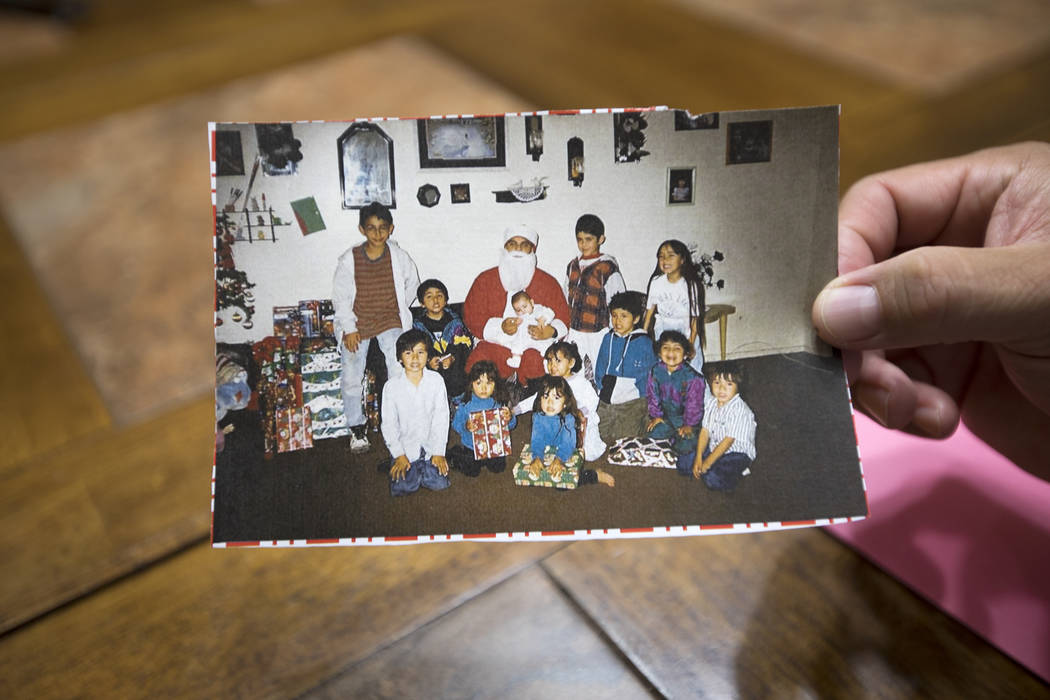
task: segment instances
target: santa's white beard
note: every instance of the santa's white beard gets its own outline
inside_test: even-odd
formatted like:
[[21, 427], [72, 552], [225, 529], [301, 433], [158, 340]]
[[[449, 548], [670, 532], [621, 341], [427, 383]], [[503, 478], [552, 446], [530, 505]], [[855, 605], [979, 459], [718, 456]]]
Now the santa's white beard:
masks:
[[537, 265], [536, 253], [526, 253], [522, 251], [511, 252], [503, 249], [498, 268], [501, 282], [506, 292], [512, 294], [525, 289], [531, 281]]

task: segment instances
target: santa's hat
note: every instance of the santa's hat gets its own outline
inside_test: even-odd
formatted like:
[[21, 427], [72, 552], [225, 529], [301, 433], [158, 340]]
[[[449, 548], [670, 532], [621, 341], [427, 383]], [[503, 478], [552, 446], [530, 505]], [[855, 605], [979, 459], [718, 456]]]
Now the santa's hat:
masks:
[[505, 245], [511, 239], [515, 237], [521, 237], [526, 239], [535, 247], [538, 243], [538, 233], [530, 227], [524, 224], [516, 224], [506, 228], [503, 234], [503, 241]]

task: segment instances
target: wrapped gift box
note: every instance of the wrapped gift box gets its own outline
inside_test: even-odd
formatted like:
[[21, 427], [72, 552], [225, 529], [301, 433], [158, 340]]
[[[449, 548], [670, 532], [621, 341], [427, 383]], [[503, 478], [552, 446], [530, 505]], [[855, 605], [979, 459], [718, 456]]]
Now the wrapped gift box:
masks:
[[334, 307], [331, 300], [320, 300], [319, 310], [321, 330], [321, 336], [333, 339], [335, 335], [334, 330]]
[[273, 309], [273, 320], [274, 336], [281, 338], [285, 337], [302, 335], [302, 325], [298, 306], [275, 306]]
[[512, 450], [510, 433], [502, 419], [499, 408], [470, 412], [468, 418], [477, 423], [479, 427], [472, 432], [474, 444], [474, 455], [476, 459], [484, 459], [509, 456]]
[[341, 390], [341, 362], [339, 350], [332, 342], [300, 353], [304, 405], [311, 410], [313, 433], [314, 439], [325, 439], [343, 436], [349, 434], [349, 429], [346, 425]]
[[320, 308], [321, 302], [318, 300], [299, 301], [298, 311], [302, 332], [302, 336], [306, 338], [316, 338], [321, 336], [321, 321]]
[[311, 413], [309, 408], [285, 407], [276, 408], [275, 417], [276, 427], [277, 449], [278, 453], [313, 448], [313, 439], [311, 421]]
[[533, 456], [528, 445], [526, 445], [513, 469], [513, 473], [515, 484], [521, 486], [533, 486], [550, 487], [562, 489], [576, 489], [579, 478], [579, 470], [583, 462], [582, 456], [578, 450], [574, 452], [566, 463], [559, 479], [555, 480], [550, 473], [548, 468], [555, 456], [554, 447], [548, 447], [545, 451], [543, 460], [544, 467], [535, 479], [529, 472], [527, 467], [533, 462]]
[[614, 465], [676, 469], [677, 459], [670, 440], [656, 440], [648, 438], [621, 438], [610, 447], [607, 455], [608, 463]]

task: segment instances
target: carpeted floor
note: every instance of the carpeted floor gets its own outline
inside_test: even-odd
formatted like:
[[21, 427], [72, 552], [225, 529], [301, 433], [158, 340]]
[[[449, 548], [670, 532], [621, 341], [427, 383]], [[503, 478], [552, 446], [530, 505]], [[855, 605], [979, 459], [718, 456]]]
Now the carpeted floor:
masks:
[[[515, 486], [509, 469], [501, 474], [484, 473], [474, 479], [452, 471], [450, 489], [438, 492], [421, 491], [408, 497], [394, 498], [389, 495], [388, 478], [376, 465], [389, 457], [377, 433], [367, 454], [350, 455], [347, 437], [321, 441], [312, 449], [263, 458], [257, 413], [232, 413], [236, 425], [217, 461], [214, 531], [215, 542], [360, 537], [496, 533], [792, 521], [865, 515], [866, 509], [844, 379], [835, 359], [799, 353], [740, 360], [750, 382], [742, 394], [757, 415], [756, 458], [751, 473], [733, 493], [710, 492], [701, 481], [680, 477], [674, 470], [610, 466], [603, 459], [593, 464], [609, 471], [617, 479], [615, 488], [593, 483], [569, 492]], [[524, 415], [512, 434], [516, 455], [530, 436], [531, 419]], [[827, 416], [826, 420], [812, 421], [814, 414]]]

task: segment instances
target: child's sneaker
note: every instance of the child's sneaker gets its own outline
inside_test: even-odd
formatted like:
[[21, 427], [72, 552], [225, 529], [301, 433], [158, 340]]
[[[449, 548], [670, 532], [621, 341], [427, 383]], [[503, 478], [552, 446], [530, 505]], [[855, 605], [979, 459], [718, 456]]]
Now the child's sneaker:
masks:
[[350, 427], [350, 449], [351, 453], [361, 453], [367, 451], [370, 447], [370, 443], [367, 437], [365, 426]]

